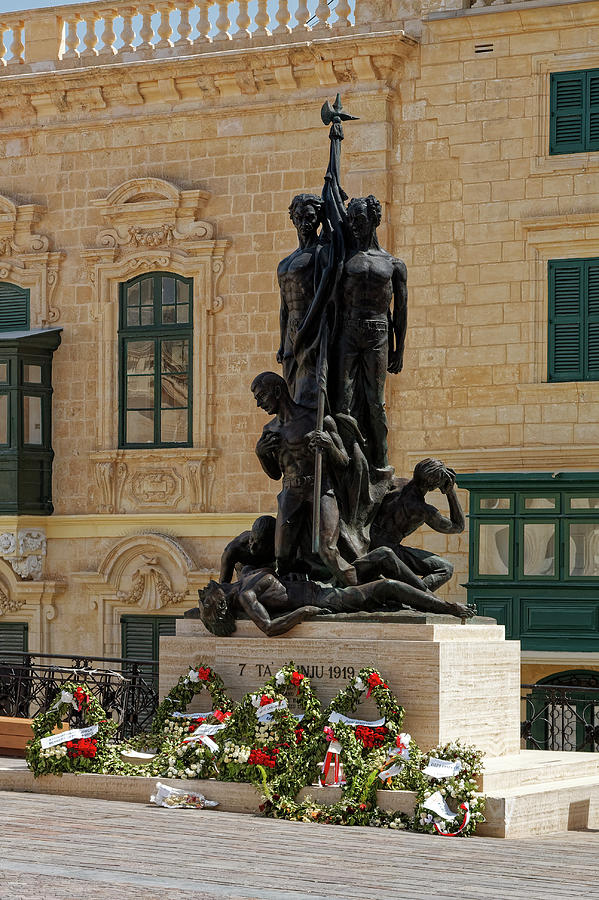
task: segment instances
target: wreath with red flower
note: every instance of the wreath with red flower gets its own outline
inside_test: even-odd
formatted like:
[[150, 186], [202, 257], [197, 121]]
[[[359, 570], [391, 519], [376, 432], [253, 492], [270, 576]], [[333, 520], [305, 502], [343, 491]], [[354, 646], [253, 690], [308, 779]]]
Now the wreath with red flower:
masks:
[[233, 702], [227, 693], [221, 677], [209, 666], [202, 665], [189, 668], [189, 673], [180, 677], [178, 682], [166, 696], [160, 704], [153, 719], [151, 733], [155, 735], [171, 739], [181, 739], [190, 732], [194, 731], [201, 722], [197, 715], [186, 718], [181, 715], [172, 715], [175, 713], [184, 714], [193, 697], [205, 690], [211, 697], [213, 714], [222, 721], [233, 708]]
[[[38, 714], [33, 720], [32, 727], [34, 736], [26, 747], [26, 760], [35, 777], [46, 774], [60, 775], [64, 772], [93, 772], [101, 770], [106, 756], [108, 741], [118, 724], [108, 719], [102, 707], [86, 685], [65, 682], [48, 712]], [[54, 730], [62, 725], [65, 718], [77, 719], [77, 733], [64, 740], [60, 734], [53, 735]]]

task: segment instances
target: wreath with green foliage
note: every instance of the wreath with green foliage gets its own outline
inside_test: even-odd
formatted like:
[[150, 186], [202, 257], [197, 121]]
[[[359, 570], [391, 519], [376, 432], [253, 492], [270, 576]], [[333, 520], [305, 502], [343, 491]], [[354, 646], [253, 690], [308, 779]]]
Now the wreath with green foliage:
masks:
[[187, 720], [179, 716], [173, 716], [174, 712], [185, 713], [189, 704], [195, 695], [205, 690], [210, 694], [213, 710], [218, 710], [223, 713], [231, 711], [233, 702], [226, 692], [224, 684], [220, 676], [209, 666], [201, 665], [190, 669], [188, 674], [180, 677], [178, 682], [159, 705], [154, 717], [151, 730], [152, 735], [161, 735], [174, 740], [182, 739], [185, 734], [195, 730], [196, 725], [192, 724], [191, 718]]
[[[29, 742], [26, 749], [26, 760], [35, 777], [46, 774], [60, 775], [65, 772], [96, 772], [101, 770], [106, 757], [108, 740], [117, 728], [117, 724], [108, 719], [102, 707], [86, 685], [72, 682], [65, 682], [56, 696], [53, 704], [48, 712], [39, 714], [33, 719], [32, 728], [34, 737]], [[64, 719], [74, 712], [79, 713], [83, 728], [97, 725], [97, 731], [89, 737], [77, 738], [42, 749], [42, 740], [51, 736], [56, 728], [62, 725]]]
[[[376, 794], [378, 774], [399, 734], [405, 712], [378, 671], [364, 667], [333, 700], [322, 718], [323, 726], [320, 733], [312, 739], [326, 759], [326, 742], [337, 741], [341, 747], [339, 755], [345, 778], [341, 801], [328, 805], [322, 804], [309, 797], [299, 803], [295, 798], [302, 786], [310, 784], [312, 780], [297, 781], [286, 791], [280, 780], [269, 787], [265, 779], [265, 812], [270, 816], [322, 822], [329, 824], [368, 824], [376, 807]], [[347, 716], [356, 710], [365, 693], [373, 698], [378, 710], [385, 718], [385, 725], [376, 727], [356, 726], [340, 721], [329, 724], [330, 713], [337, 713]]]
[[[417, 805], [411, 827], [415, 830], [430, 833], [459, 834], [464, 837], [473, 834], [478, 824], [485, 821], [484, 816], [485, 798], [480, 793], [476, 779], [483, 771], [482, 761], [483, 753], [475, 748], [457, 741], [453, 741], [437, 747], [422, 756], [422, 768], [425, 769], [431, 758], [461, 762], [461, 769], [456, 775], [438, 780], [422, 773], [422, 781], [417, 791]], [[452, 811], [458, 813], [454, 821], [447, 821], [435, 815], [422, 805], [438, 790]], [[468, 822], [464, 826], [460, 828], [461, 822]]]

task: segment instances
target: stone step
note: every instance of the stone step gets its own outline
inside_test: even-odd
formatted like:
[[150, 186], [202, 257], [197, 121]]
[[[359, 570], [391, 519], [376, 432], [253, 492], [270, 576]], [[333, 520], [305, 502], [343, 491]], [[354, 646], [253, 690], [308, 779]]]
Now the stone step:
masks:
[[599, 776], [587, 778], [574, 778], [506, 790], [496, 794], [488, 793], [486, 797], [485, 817], [487, 821], [478, 827], [477, 835], [501, 838], [518, 838], [541, 834], [599, 828]]
[[479, 780], [479, 787], [484, 794], [493, 794], [523, 787], [549, 783], [560, 783], [563, 779], [599, 778], [599, 753], [583, 753], [577, 752], [524, 750], [519, 753], [498, 757], [484, 758], [484, 774]]

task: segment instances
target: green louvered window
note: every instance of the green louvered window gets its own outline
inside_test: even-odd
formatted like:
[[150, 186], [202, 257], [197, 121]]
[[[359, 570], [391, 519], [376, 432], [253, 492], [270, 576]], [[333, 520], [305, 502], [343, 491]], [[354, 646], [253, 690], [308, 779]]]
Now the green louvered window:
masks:
[[0, 624], [0, 662], [14, 662], [20, 660], [20, 653], [28, 651], [28, 627], [27, 623], [19, 623], [7, 622]]
[[599, 380], [599, 259], [573, 260], [553, 260], [549, 262], [548, 276], [549, 283], [548, 381]]
[[551, 74], [550, 95], [550, 154], [563, 154], [599, 150], [599, 69], [557, 73]]
[[137, 661], [148, 661], [147, 667], [141, 666], [143, 672], [149, 678], [153, 678], [157, 690], [158, 684], [158, 674], [155, 663], [159, 660], [159, 638], [166, 636], [174, 636], [176, 632], [176, 622], [179, 617], [169, 616], [122, 615], [121, 623], [122, 657]]
[[10, 331], [25, 330], [29, 329], [29, 291], [8, 282], [0, 282], [0, 331]]

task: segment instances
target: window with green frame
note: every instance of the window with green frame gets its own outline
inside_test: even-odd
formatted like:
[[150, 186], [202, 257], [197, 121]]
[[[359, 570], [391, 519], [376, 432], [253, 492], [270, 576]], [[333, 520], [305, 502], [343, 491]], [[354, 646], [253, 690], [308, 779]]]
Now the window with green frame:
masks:
[[135, 278], [120, 285], [119, 357], [120, 385], [119, 446], [126, 447], [169, 446], [190, 446], [192, 441], [192, 365], [193, 333], [192, 326], [193, 280], [172, 273], [154, 272]]
[[28, 623], [10, 622], [8, 623], [0, 623], [0, 662], [14, 662], [20, 660], [20, 654], [28, 650]]
[[459, 475], [459, 486], [470, 490], [470, 538], [468, 602], [475, 604], [480, 614], [491, 616], [506, 627], [506, 637], [520, 639], [524, 650], [599, 650], [599, 472], [560, 473], [502, 473]]
[[7, 331], [28, 330], [30, 318], [29, 311], [30, 291], [8, 282], [0, 282], [0, 331]]
[[551, 260], [548, 264], [549, 328], [548, 339], [548, 381], [599, 380], [599, 258]]
[[563, 154], [599, 150], [599, 69], [593, 69], [556, 73], [552, 73], [550, 80], [550, 154]]
[[[158, 672], [155, 664], [159, 661], [159, 645], [160, 637], [176, 635], [176, 616], [121, 615], [121, 635], [122, 657], [142, 663], [141, 672], [154, 679], [154, 686], [158, 690]], [[149, 661], [147, 667], [142, 664], [145, 660]]]
[[592, 490], [561, 490], [558, 484], [548, 485], [543, 489], [522, 484], [517, 490], [508, 490], [474, 493], [470, 516], [472, 527], [472, 564], [471, 575], [473, 579], [493, 579], [565, 581], [593, 578], [599, 579], [599, 480]]

